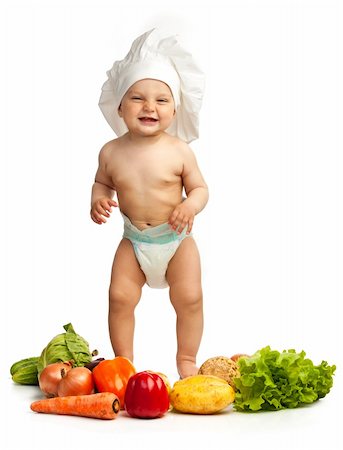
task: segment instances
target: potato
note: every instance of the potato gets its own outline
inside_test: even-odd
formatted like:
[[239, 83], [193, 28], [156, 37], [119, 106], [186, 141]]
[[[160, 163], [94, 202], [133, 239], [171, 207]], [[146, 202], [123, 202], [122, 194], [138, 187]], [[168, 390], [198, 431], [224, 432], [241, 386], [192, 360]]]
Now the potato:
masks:
[[201, 414], [213, 414], [225, 408], [233, 402], [235, 397], [235, 393], [233, 389], [224, 379], [214, 376], [198, 375], [194, 375], [175, 382], [169, 397], [171, 405], [177, 410], [184, 413]]
[[223, 356], [219, 356], [210, 358], [203, 363], [200, 368], [198, 373], [205, 375], [211, 375], [219, 377], [223, 379], [228, 383], [235, 389], [234, 378], [240, 376], [238, 368], [236, 362], [227, 357]]

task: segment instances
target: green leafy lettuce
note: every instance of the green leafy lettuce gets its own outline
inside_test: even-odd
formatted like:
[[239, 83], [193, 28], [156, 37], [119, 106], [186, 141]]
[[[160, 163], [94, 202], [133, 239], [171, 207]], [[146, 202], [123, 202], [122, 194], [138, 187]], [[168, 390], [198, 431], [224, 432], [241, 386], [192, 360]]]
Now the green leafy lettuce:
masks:
[[63, 326], [66, 332], [58, 335], [53, 338], [43, 350], [39, 359], [37, 367], [38, 368], [38, 376], [47, 365], [57, 362], [64, 362], [72, 360], [73, 362], [73, 366], [83, 366], [92, 360], [92, 355], [89, 349], [88, 343], [84, 338], [77, 334], [75, 332], [71, 323]]
[[294, 408], [303, 404], [308, 404], [324, 397], [330, 390], [333, 384], [333, 375], [337, 366], [329, 366], [326, 360], [316, 367], [310, 359], [305, 358], [306, 354], [304, 351], [298, 353], [293, 349], [281, 353], [267, 346], [248, 358], [244, 357], [238, 361], [240, 376], [234, 379], [237, 390], [235, 400], [235, 408], [240, 411], [278, 410], [288, 408]]

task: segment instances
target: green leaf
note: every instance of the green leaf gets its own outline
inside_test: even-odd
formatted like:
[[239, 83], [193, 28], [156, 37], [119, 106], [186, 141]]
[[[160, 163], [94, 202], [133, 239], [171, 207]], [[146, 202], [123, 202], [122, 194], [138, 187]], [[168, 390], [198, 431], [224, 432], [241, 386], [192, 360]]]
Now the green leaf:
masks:
[[329, 366], [325, 360], [319, 366], [315, 366], [311, 360], [305, 358], [306, 354], [304, 351], [298, 353], [293, 349], [281, 352], [272, 349], [268, 346], [258, 351], [250, 357], [242, 358], [238, 361], [240, 376], [234, 379], [237, 390], [235, 401], [235, 408], [240, 411], [276, 410], [287, 408], [294, 408], [303, 404], [308, 404], [326, 396], [333, 384], [333, 376], [337, 366]]
[[71, 323], [70, 323], [63, 326], [66, 332], [58, 335], [53, 338], [43, 350], [37, 365], [39, 375], [47, 365], [57, 362], [64, 362], [73, 360], [73, 366], [83, 366], [91, 361], [92, 357], [88, 343], [83, 337], [75, 333], [74, 329]]

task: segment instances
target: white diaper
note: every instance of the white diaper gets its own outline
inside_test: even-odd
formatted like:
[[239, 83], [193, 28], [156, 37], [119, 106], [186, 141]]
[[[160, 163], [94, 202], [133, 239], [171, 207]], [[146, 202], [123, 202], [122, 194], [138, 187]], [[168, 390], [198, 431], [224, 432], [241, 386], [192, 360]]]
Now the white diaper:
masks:
[[171, 229], [168, 223], [163, 224], [142, 230], [137, 229], [131, 222], [128, 217], [122, 214], [124, 221], [124, 232], [123, 237], [128, 239], [132, 242], [136, 257], [145, 276], [147, 284], [153, 288], [164, 288], [168, 286], [166, 278], [166, 272], [170, 261], [180, 244], [184, 238], [190, 236], [186, 234], [186, 228], [180, 235]]

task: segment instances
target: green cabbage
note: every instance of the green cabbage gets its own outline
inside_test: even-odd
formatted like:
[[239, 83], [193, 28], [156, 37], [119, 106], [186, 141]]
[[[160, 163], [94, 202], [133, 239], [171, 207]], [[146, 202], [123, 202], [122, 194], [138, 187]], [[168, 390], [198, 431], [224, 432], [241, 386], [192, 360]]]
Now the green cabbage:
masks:
[[240, 376], [234, 379], [237, 390], [235, 400], [235, 408], [240, 411], [277, 410], [288, 408], [294, 408], [303, 404], [308, 404], [324, 397], [328, 394], [333, 384], [333, 375], [337, 366], [329, 366], [326, 360], [316, 367], [310, 359], [305, 358], [305, 352], [298, 353], [293, 349], [279, 353], [268, 346], [258, 351], [250, 357], [244, 357], [238, 360]]
[[57, 362], [63, 362], [73, 360], [73, 366], [83, 366], [92, 360], [92, 355], [89, 349], [88, 343], [84, 338], [77, 334], [75, 332], [71, 323], [63, 326], [66, 332], [58, 335], [53, 338], [43, 350], [37, 364], [38, 376], [47, 365]]

